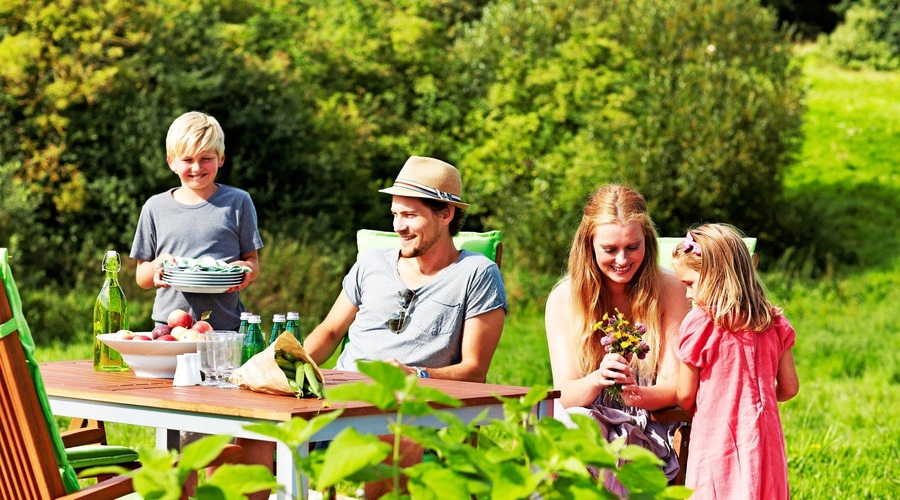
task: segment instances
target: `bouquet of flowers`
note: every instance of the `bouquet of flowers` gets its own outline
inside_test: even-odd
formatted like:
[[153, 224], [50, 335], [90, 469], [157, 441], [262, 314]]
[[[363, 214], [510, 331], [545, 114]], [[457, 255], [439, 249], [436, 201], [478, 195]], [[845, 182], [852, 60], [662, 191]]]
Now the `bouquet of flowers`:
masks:
[[[593, 331], [602, 331], [604, 335], [600, 340], [607, 353], [615, 353], [624, 357], [630, 362], [633, 355], [637, 355], [639, 359], [644, 359], [650, 348], [648, 344], [642, 340], [642, 336], [647, 330], [646, 325], [639, 323], [631, 323], [616, 309], [616, 314], [611, 317], [605, 313], [601, 321], [593, 324]], [[614, 399], [621, 402], [621, 385], [616, 384], [606, 389]]]

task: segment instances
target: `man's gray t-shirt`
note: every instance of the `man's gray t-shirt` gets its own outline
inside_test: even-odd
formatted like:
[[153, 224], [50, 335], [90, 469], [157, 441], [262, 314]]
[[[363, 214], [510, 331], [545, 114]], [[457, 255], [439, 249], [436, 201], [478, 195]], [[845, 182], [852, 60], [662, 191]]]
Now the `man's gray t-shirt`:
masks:
[[[176, 257], [193, 258], [208, 256], [227, 262], [239, 261], [242, 256], [264, 247], [257, 226], [257, 215], [249, 194], [245, 191], [226, 185], [218, 184], [219, 189], [205, 202], [195, 205], [187, 205], [177, 202], [172, 195], [174, 189], [152, 196], [143, 206], [134, 239], [130, 257], [142, 261], [152, 261], [161, 254], [168, 253]], [[244, 309], [239, 292], [212, 294], [181, 292], [171, 288], [157, 288], [152, 317], [156, 323], [166, 323], [168, 314], [173, 310], [179, 308], [186, 310], [197, 320], [205, 311], [212, 311], [208, 321], [215, 329], [237, 329], [240, 322], [240, 314]]]
[[408, 316], [407, 325], [398, 333], [392, 333], [388, 327], [388, 321], [392, 314], [400, 310], [399, 292], [408, 288], [400, 278], [397, 268], [399, 253], [398, 249], [378, 249], [363, 253], [343, 281], [343, 289], [349, 299], [359, 310], [348, 331], [349, 342], [339, 357], [336, 369], [356, 370], [355, 361], [360, 360], [379, 360], [394, 358], [407, 365], [436, 368], [460, 363], [464, 321], [468, 319], [499, 308], [508, 309], [505, 288], [497, 265], [481, 254], [463, 250], [458, 260], [440, 272], [434, 279], [417, 289], [407, 311]]

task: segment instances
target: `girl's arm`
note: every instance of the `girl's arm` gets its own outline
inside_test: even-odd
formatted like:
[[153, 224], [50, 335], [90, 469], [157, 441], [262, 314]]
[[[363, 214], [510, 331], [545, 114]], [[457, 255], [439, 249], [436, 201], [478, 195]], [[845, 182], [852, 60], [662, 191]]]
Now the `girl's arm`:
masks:
[[691, 306], [690, 302], [686, 297], [686, 287], [669, 270], [662, 270], [660, 280], [662, 289], [660, 307], [661, 318], [660, 322], [664, 339], [663, 347], [664, 351], [657, 371], [657, 383], [652, 386], [631, 386], [623, 387], [623, 401], [628, 405], [642, 408], [652, 411], [677, 405], [676, 392], [677, 378], [680, 363], [677, 356], [678, 339], [681, 322], [689, 311]]
[[776, 377], [776, 398], [780, 403], [792, 399], [799, 391], [799, 380], [792, 353], [792, 349], [788, 348], [782, 355], [779, 361], [778, 370]]
[[679, 406], [688, 414], [693, 415], [696, 403], [696, 396], [699, 384], [699, 368], [687, 364], [682, 362], [680, 365], [676, 390], [676, 393]]
[[571, 320], [570, 289], [570, 281], [564, 281], [552, 291], [548, 299], [545, 313], [545, 325], [550, 357], [554, 385], [561, 393], [559, 401], [564, 408], [575, 407], [586, 407], [594, 401], [602, 389], [617, 383], [633, 383], [630, 374], [630, 370], [623, 357], [616, 354], [607, 354], [603, 359], [598, 369], [584, 376], [579, 375], [575, 366], [575, 340], [578, 334], [577, 328]]

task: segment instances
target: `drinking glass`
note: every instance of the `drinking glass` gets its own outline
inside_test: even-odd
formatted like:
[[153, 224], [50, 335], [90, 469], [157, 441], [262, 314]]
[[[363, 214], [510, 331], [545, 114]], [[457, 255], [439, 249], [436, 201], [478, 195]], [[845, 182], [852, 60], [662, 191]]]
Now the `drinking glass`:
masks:
[[245, 334], [239, 333], [232, 331], [219, 331], [222, 341], [214, 343], [216, 367], [220, 378], [218, 388], [237, 388], [237, 385], [229, 381], [231, 375], [241, 364], [241, 360], [243, 341]]
[[206, 378], [200, 384], [206, 386], [217, 386], [219, 383], [219, 374], [216, 365], [215, 351], [214, 347], [216, 342], [221, 342], [221, 336], [214, 335], [213, 332], [206, 332], [197, 334], [197, 352], [200, 363], [200, 369]]

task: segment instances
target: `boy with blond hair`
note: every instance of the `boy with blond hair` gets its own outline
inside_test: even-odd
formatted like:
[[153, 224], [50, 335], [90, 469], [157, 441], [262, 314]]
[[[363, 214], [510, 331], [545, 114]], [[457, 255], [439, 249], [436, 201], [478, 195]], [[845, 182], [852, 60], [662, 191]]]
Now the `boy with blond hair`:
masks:
[[[167, 164], [180, 180], [180, 186], [150, 197], [142, 208], [130, 256], [137, 261], [136, 282], [144, 289], [157, 288], [151, 317], [157, 325], [165, 325], [170, 311], [184, 309], [197, 321], [204, 312], [211, 311], [207, 321], [217, 330], [238, 330], [241, 312], [245, 310], [238, 293], [259, 276], [258, 250], [264, 246], [258, 230], [256, 210], [247, 191], [215, 182], [215, 178], [225, 159], [224, 132], [218, 121], [208, 114], [192, 111], [181, 115], [170, 125], [166, 138]], [[242, 282], [223, 293], [206, 294], [178, 291], [162, 280], [164, 263], [175, 263], [175, 257], [194, 259], [206, 256], [246, 268]], [[185, 432], [180, 437], [182, 446], [199, 438], [201, 434]], [[245, 456], [245, 460], [271, 465], [271, 454], [267, 459]], [[196, 484], [196, 475], [192, 474], [184, 484], [191, 493]]]
[[[179, 177], [181, 185], [149, 198], [142, 208], [130, 256], [138, 261], [136, 276], [137, 284], [145, 289], [157, 287], [152, 316], [156, 324], [165, 325], [170, 311], [184, 309], [196, 320], [206, 311], [212, 311], [207, 321], [217, 330], [237, 330], [244, 306], [238, 293], [259, 275], [258, 249], [264, 246], [257, 227], [256, 210], [247, 191], [214, 182], [215, 178], [224, 161], [224, 133], [218, 121], [208, 114], [193, 111], [181, 115], [171, 124], [166, 137], [167, 161], [170, 169]], [[176, 257], [197, 259], [205, 256], [250, 269], [239, 284], [222, 293], [213, 294], [180, 292], [163, 281], [163, 266], [165, 262], [174, 263]]]

